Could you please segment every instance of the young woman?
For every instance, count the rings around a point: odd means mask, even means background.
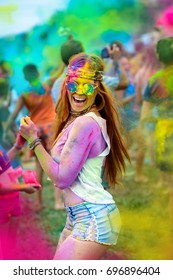
[[[72,57],[69,64],[67,74],[62,86],[60,97],[56,106],[56,118],[54,122],[54,136],[51,155],[48,154],[37,137],[37,128],[29,117],[25,117],[26,123],[20,126],[20,133],[29,143],[31,149],[33,149],[42,167],[48,176],[53,182],[56,188],[61,188],[64,192],[64,200],[67,213],[67,219],[65,227],[61,235],[54,259],[72,260],[95,259],[101,259],[110,245],[116,244],[120,228],[120,218],[118,209],[111,194],[104,189],[102,183],[103,171],[111,187],[118,183],[118,174],[123,172],[125,168],[125,158],[129,159],[129,157],[119,131],[119,119],[118,114],[114,106],[114,100],[102,81],[104,66],[103,61],[98,56],[81,53]]]

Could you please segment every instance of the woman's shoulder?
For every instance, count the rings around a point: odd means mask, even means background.
[[[99,134],[100,132],[100,127],[98,123],[94,117],[93,119],[93,116],[89,114],[85,114],[87,115],[80,116],[76,118],[73,124],[73,128],[76,128],[74,129],[79,130],[84,132],[93,131],[93,129],[96,133],[96,130]]]
[[[97,125],[97,123],[93,117],[89,115],[82,115],[84,116],[77,117],[74,122],[75,125],[80,125],[91,126],[89,125],[93,126]]]

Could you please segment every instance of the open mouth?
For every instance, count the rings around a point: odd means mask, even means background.
[[[86,100],[86,98],[82,98],[74,97],[73,95],[73,99],[75,103],[81,104],[85,102]]]

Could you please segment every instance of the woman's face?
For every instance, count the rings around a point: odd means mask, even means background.
[[[78,112],[82,111],[86,109],[94,104],[97,93],[96,92],[96,88],[97,86],[96,81],[93,80],[80,77],[69,77],[69,79],[66,84],[68,93],[68,97],[71,108],[71,110]]]

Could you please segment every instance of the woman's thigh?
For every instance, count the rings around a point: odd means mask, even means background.
[[[108,245],[104,245],[96,242],[90,241],[85,241],[74,239],[72,236],[68,236],[64,242],[59,246],[58,247],[54,257],[54,260],[98,260],[102,258],[107,250],[109,246]]]

